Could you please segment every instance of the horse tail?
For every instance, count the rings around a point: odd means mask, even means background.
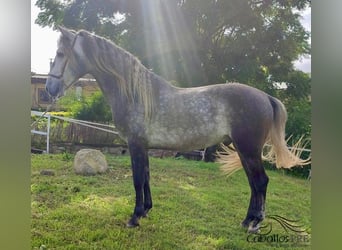
[[[287,119],[287,114],[286,109],[282,102],[273,97],[269,96],[269,99],[273,109],[273,122],[267,139],[264,148],[262,155],[262,159],[276,165],[277,168],[290,168],[296,166],[303,166],[311,163],[311,156],[304,160],[299,157],[305,149],[306,144],[302,136],[295,144],[290,147],[287,146],[287,141],[292,137],[290,136],[286,141],[285,136],[285,127]],[[237,153],[231,145],[227,146],[222,143],[220,146],[221,150],[216,152],[217,162],[222,164],[221,169],[225,174],[231,175],[242,167],[241,161]]]
[[[290,147],[287,146],[287,142],[291,137],[291,136],[287,139],[285,139],[285,127],[287,119],[287,114],[286,109],[282,102],[277,99],[273,97],[269,96],[270,102],[273,108],[273,115],[274,113],[273,123],[269,134],[268,143],[266,143],[266,153],[262,154],[263,159],[275,164],[277,168],[291,168],[295,166],[302,166],[310,164],[311,160],[310,156],[306,159],[301,159],[300,156],[305,148],[306,144],[302,135],[296,143]]]
[[[221,143],[219,147],[221,149],[216,151],[216,161],[220,164],[222,164],[220,168],[222,172],[229,176],[237,171],[242,168],[242,164],[240,158],[238,154],[235,150],[232,144],[227,146],[223,143]]]

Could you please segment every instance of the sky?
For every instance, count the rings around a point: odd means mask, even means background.
[[[31,0],[31,71],[40,74],[47,74],[49,71],[49,63],[51,58],[52,60],[55,56],[57,48],[57,41],[59,37],[59,32],[53,30],[47,27],[43,28],[35,23],[34,22],[38,15],[40,9],[33,4],[37,1],[35,0]]]
[[[34,22],[38,15],[40,9],[33,4],[37,1],[35,0],[31,0],[31,71],[40,74],[47,74],[49,71],[49,64],[50,60],[54,58],[57,48],[57,41],[59,37],[59,32],[53,30],[47,27],[43,28],[35,23]],[[295,68],[299,69],[307,73],[311,73],[311,56],[309,57],[304,57],[299,60],[295,62]],[[308,8],[303,12],[302,17],[302,23],[305,28],[309,31],[311,31],[311,8]]]

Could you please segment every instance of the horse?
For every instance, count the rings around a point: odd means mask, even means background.
[[[265,172],[262,161],[266,159],[275,163],[277,167],[290,168],[297,165],[302,166],[308,164],[310,160],[299,158],[300,150],[295,146],[289,151],[285,137],[285,127],[287,115],[284,105],[277,99],[255,88],[239,83],[228,83],[189,88],[180,88],[174,86],[147,68],[132,54],[107,39],[84,30],[76,31],[61,27],[57,27],[61,33],[56,54],[46,81],[46,90],[54,100],[63,96],[65,90],[71,86],[80,78],[86,74],[91,74],[96,80],[106,100],[110,105],[115,126],[121,138],[126,141],[130,154],[134,188],[135,192],[135,205],[133,213],[127,223],[127,227],[135,227],[139,225],[139,220],[147,215],[152,206],[148,150],[150,148],[189,151],[196,149],[211,147],[223,142],[227,145],[232,144],[235,150],[221,157],[233,165],[226,169],[233,170],[243,167],[248,179],[251,192],[249,205],[246,216],[241,225],[251,233],[257,232],[265,216],[265,208],[266,192],[269,179]],[[263,149],[266,143],[271,146],[266,156]]]

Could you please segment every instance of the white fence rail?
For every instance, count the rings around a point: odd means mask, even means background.
[[[46,142],[46,153],[49,153],[49,141],[50,127],[51,115],[48,113],[41,112],[35,111],[31,111],[31,116],[37,116],[47,118],[47,130],[45,131],[31,130],[31,133],[40,135],[45,136],[47,137]]]
[[[96,129],[102,131],[118,135],[118,132],[111,130],[115,128],[113,125],[109,125],[97,123],[70,118],[52,115],[50,113],[44,112],[35,111],[31,111],[31,116],[36,116],[40,117],[38,119],[46,118],[47,120],[47,127],[46,131],[42,131],[31,129],[31,133],[40,135],[45,136],[47,137],[46,142],[46,153],[49,153],[50,130],[51,118],[54,118],[62,120],[67,122],[74,123],[79,125]]]

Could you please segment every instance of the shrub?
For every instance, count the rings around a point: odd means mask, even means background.
[[[76,93],[69,93],[64,97],[60,99],[59,104],[66,109],[66,111],[70,113],[72,117],[77,119],[90,121],[103,122],[108,122],[112,120],[111,110],[104,97],[101,91],[97,91],[89,96],[82,96],[79,100],[76,96]]]

